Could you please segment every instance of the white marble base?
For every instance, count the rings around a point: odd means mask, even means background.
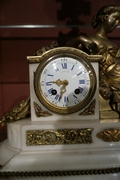
[[[65,171],[67,172],[73,170],[94,170],[114,168],[120,167],[120,142],[104,142],[103,140],[96,138],[96,134],[101,131],[108,128],[120,128],[120,123],[118,122],[113,123],[109,122],[100,123],[99,121],[84,121],[86,122],[78,121],[74,121],[74,123],[66,121],[61,121],[56,123],[54,122],[31,122],[30,119],[23,119],[25,120],[18,121],[14,123],[8,124],[8,139],[4,141],[4,142],[0,144],[0,163],[3,167],[1,168],[0,172],[16,172],[16,171],[20,172],[47,171]],[[89,144],[81,144],[51,145],[29,146],[26,145],[26,130],[30,130],[55,129],[53,130],[60,129],[64,128],[72,129],[89,128],[93,128],[92,137],[93,143]],[[103,172],[101,175],[97,173],[97,175],[84,175],[74,176],[48,177],[41,177],[40,179],[70,179],[74,178],[75,179],[79,179],[86,180],[84,179],[94,180],[107,179],[111,180],[115,180],[120,179],[120,173],[112,173],[103,175]],[[39,177],[34,178],[30,177],[30,179],[36,179]],[[23,177],[22,179],[27,179]],[[17,179],[17,177],[13,179]]]

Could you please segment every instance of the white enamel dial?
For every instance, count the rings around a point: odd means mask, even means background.
[[[81,59],[76,56],[72,56],[67,54],[65,55],[58,55],[51,58],[47,61],[39,65],[35,75],[35,91],[38,98],[42,103],[45,106],[52,111],[58,113],[62,114],[66,114],[73,113],[81,109],[86,106],[93,96],[96,87],[94,83],[95,74],[92,72],[94,71],[92,67],[88,62]]]
[[[61,57],[54,60],[51,62],[44,68],[40,78],[40,83],[41,89],[47,100],[52,103],[56,105],[56,106],[63,107],[65,106],[70,107],[75,105],[82,101],[85,98],[89,91],[90,87],[90,80],[89,71],[87,71],[86,67],[80,62],[70,57],[66,57],[62,58]]]

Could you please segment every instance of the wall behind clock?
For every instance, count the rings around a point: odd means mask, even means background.
[[[94,33],[94,31],[91,26],[92,18],[101,7],[105,5],[111,4],[115,4],[120,5],[119,0],[103,0],[99,1],[85,0],[65,0],[13,0],[0,0],[0,120],[5,112],[9,111],[22,100],[29,96],[29,79],[28,64],[25,56],[32,55],[37,50],[44,46],[49,45],[54,41],[58,42],[60,46],[64,46],[67,41],[72,38],[80,34],[84,34],[90,36]],[[111,33],[109,38],[115,42],[120,47],[120,39],[119,35],[120,29],[118,28],[112,33]],[[0,128],[0,141],[4,140],[7,136],[6,130],[6,126]]]

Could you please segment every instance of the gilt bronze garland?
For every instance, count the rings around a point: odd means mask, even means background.
[[[93,128],[85,128],[83,129],[72,129],[54,130],[30,130],[26,131],[26,145],[29,146],[47,145],[70,144],[88,144],[92,143],[92,139],[91,135],[93,130]]]

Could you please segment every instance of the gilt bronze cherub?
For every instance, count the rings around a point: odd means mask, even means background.
[[[71,40],[67,42],[66,46],[78,48],[84,51],[89,54],[94,54],[94,55],[98,54],[103,56],[103,60],[99,63],[99,83],[100,87],[99,90],[101,98],[102,105],[102,109],[104,109],[103,105],[107,106],[102,102],[105,100],[109,103],[107,108],[109,109],[109,107],[118,114],[118,117],[120,117],[120,49],[117,47],[118,46],[108,39],[107,35],[113,31],[118,25],[120,20],[120,6],[114,5],[109,5],[101,8],[93,19],[92,22],[92,27],[97,29],[96,33],[91,37],[81,36],[76,37]],[[112,114],[107,113],[108,119],[110,114],[110,116],[114,113],[110,113]],[[102,117],[105,118],[104,114]]]

